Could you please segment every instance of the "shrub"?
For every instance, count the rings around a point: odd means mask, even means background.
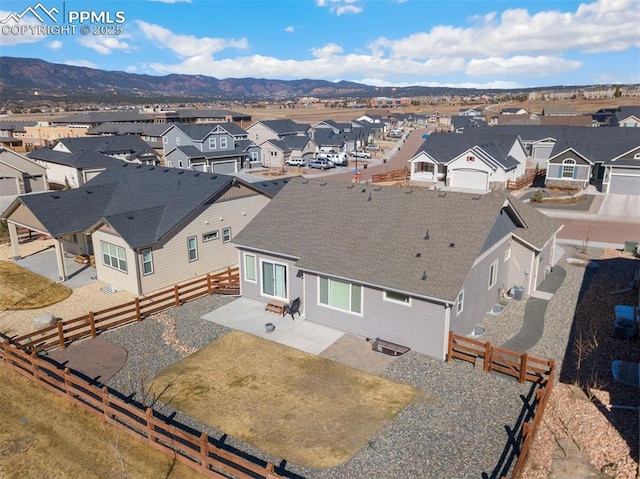
[[[543,194],[541,189],[537,189],[534,193],[531,199],[532,202],[542,202],[543,200]]]

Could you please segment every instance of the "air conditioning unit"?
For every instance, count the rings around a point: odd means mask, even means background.
[[[511,292],[512,296],[514,300],[516,300],[521,301],[524,297],[524,288],[520,286],[513,286]]]

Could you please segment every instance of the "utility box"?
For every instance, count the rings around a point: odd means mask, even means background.
[[[512,296],[514,300],[516,300],[521,301],[524,297],[524,288],[520,286],[514,286],[512,289]]]

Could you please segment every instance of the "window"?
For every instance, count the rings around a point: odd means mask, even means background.
[[[319,277],[319,303],[323,305],[350,312],[362,314],[362,286],[329,278]]]
[[[496,260],[495,262],[491,264],[490,269],[489,288],[493,287],[496,283],[497,282],[498,268],[498,261]]]
[[[169,137],[165,136],[163,138],[163,144],[168,144],[168,138]]]
[[[189,237],[188,239],[187,237],[188,249],[188,255],[189,263],[198,259],[197,242],[197,238],[195,237]]]
[[[253,282],[257,281],[256,280],[256,259],[255,255],[245,254],[245,280]]]
[[[568,178],[573,179],[574,177],[574,173],[576,166],[576,161],[572,159],[568,159],[563,161],[562,168],[562,178]]]
[[[178,162],[178,168],[183,168],[183,162],[184,161],[180,160]]]
[[[456,314],[460,314],[463,310],[464,304],[464,290],[462,290],[459,294],[456,301]]]
[[[176,145],[179,146],[180,146],[180,137],[176,137]]]
[[[222,233],[223,243],[226,243],[231,241],[231,229],[229,226],[228,228],[224,228],[222,229]]]
[[[113,268],[122,272],[127,273],[127,266],[126,253],[124,248],[102,241],[100,242],[103,261],[103,265]]]
[[[209,149],[216,149],[217,147],[216,142],[216,138],[209,138]]]
[[[220,148],[222,149],[226,149],[227,147],[227,139],[226,137],[222,137],[221,139],[220,137]]]
[[[504,257],[504,261],[505,261],[509,260],[511,252],[510,248],[508,248],[505,252]]]
[[[167,160],[166,165],[169,167],[173,167],[172,161],[171,160]]]
[[[214,230],[216,231],[206,232],[208,233],[203,233],[202,238],[203,243],[206,242],[216,240],[219,238],[219,230]]]
[[[418,161],[414,163],[414,171],[417,173],[433,173],[434,171],[434,165],[430,163],[419,161]]]
[[[389,291],[384,291],[383,300],[388,301],[395,302],[411,306],[411,298],[407,295],[395,292]]]
[[[250,155],[252,161],[258,161],[258,153],[256,152],[251,152]]]
[[[286,271],[286,265],[268,262],[262,262],[262,293],[270,296],[282,298],[287,298]]]
[[[142,267],[143,275],[148,275],[154,273],[153,265],[152,250],[151,248],[147,248],[142,250],[141,251]]]

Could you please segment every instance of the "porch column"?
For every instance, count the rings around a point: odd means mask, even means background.
[[[17,232],[17,228],[15,224],[11,222],[8,222],[8,226],[9,230],[10,238],[13,254],[13,259],[16,260],[22,259],[19,249],[19,242]]]
[[[60,281],[66,281],[67,277],[65,261],[64,256],[64,248],[62,242],[56,238],[54,242],[59,278]]]

